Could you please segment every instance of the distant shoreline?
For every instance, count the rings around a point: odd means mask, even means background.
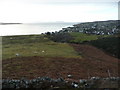
[[[19,24],[23,24],[21,23],[0,23],[0,25],[8,25]]]

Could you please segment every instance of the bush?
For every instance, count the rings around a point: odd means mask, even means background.
[[[119,55],[120,51],[120,46],[119,48],[120,44],[120,37],[106,37],[108,38],[104,38],[96,40],[90,41],[89,43],[96,47],[100,48],[114,56],[118,58],[120,58],[120,53]]]
[[[71,35],[69,33],[65,33],[55,32],[56,33],[51,33],[51,35],[46,35],[47,37],[55,42],[60,42],[65,43],[63,42],[68,42],[73,39]]]

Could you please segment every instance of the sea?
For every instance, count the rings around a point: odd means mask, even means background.
[[[73,23],[71,22],[69,23],[30,23],[18,24],[14,24],[0,25],[0,36],[6,36],[21,35],[28,35],[39,34],[47,32],[53,32],[58,31],[63,29],[61,28],[71,27],[75,24],[77,24],[77,22],[75,23],[74,21]]]

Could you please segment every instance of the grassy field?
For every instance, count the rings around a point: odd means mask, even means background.
[[[74,58],[79,58],[82,56],[78,55],[78,54],[69,44],[65,43],[57,43],[49,40],[48,38],[44,37],[44,35],[29,35],[27,36],[11,36],[3,37],[3,49],[2,47],[3,53],[2,52],[3,59],[4,59],[16,57],[34,56],[50,57],[59,57]],[[17,52],[19,55],[20,56],[16,56]]]
[[[71,42],[76,43],[81,43],[85,41],[97,40],[98,38],[107,37],[109,36],[107,35],[90,35],[82,33],[76,32],[71,32],[73,33],[69,33],[73,36],[73,40],[71,40]]]

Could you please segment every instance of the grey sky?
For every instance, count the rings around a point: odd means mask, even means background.
[[[0,0],[0,22],[52,22],[57,21],[74,22],[83,22],[92,21],[109,20],[114,20],[118,19],[118,0],[82,0]]]

